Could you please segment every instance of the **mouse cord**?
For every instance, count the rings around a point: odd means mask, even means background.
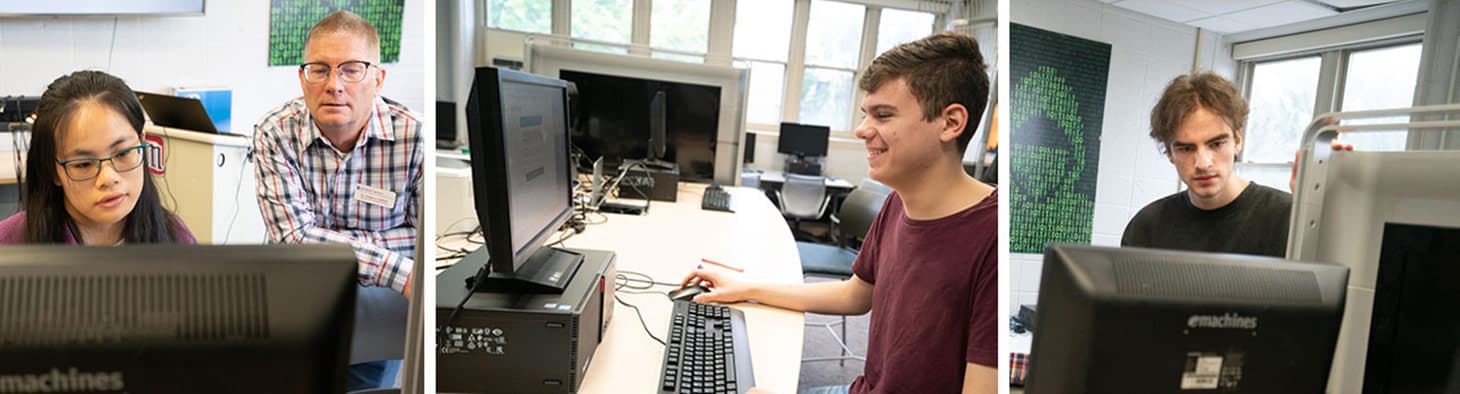
[[[628,303],[624,301],[616,295],[614,297],[617,302],[634,310],[638,316],[640,323],[647,335],[662,345],[666,345],[666,342],[654,335],[647,325],[641,312],[637,306]]]

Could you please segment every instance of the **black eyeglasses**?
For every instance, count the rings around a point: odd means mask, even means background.
[[[376,65],[369,62],[356,60],[358,61],[348,61],[333,67],[327,64],[321,63],[311,63],[300,65],[305,81],[311,83],[319,83],[326,82],[329,78],[332,69],[338,69],[340,78],[345,81],[351,83],[356,83],[362,81],[366,78],[368,69]]]
[[[102,162],[109,162],[118,173],[130,171],[139,168],[144,162],[143,151],[145,144],[124,149],[107,158],[81,158],[62,161],[57,159],[57,164],[61,165],[68,178],[74,181],[83,181],[93,179],[100,174]]]

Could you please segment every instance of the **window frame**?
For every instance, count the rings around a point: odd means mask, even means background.
[[[737,7],[734,1],[703,0],[710,4],[710,24],[706,51],[702,53],[654,47],[650,43],[650,28],[652,24],[652,0],[632,0],[631,42],[626,44],[572,37],[571,14],[572,0],[548,0],[550,4],[550,33],[531,32],[487,26],[487,31],[496,30],[534,37],[542,37],[568,47],[576,43],[622,48],[631,56],[652,57],[656,53],[703,57],[703,64],[731,66],[738,62],[749,61],[778,64],[784,67],[781,104],[781,122],[797,122],[800,117],[800,102],[805,71],[809,68],[816,68],[848,72],[852,74],[851,112],[843,115],[848,118],[848,130],[832,130],[829,138],[833,140],[855,140],[853,133],[863,117],[857,107],[864,93],[855,87],[864,69],[876,55],[881,10],[888,9],[932,14],[934,19],[929,34],[939,32],[947,17],[947,8],[922,9],[912,3],[875,0],[792,0],[792,27],[789,38],[788,55],[786,61],[734,56],[733,39]],[[808,63],[805,58],[807,31],[810,21],[811,1],[828,1],[863,6],[863,21],[856,66],[851,68]],[[742,131],[779,136],[779,124],[751,123],[747,113],[742,120]],[[727,26],[716,29],[717,20],[734,21]],[[672,59],[660,59],[668,61],[680,61]]]
[[[1252,82],[1257,65],[1266,63],[1289,60],[1317,55],[1321,58],[1316,95],[1312,117],[1316,118],[1323,114],[1341,111],[1347,82],[1349,58],[1353,53],[1416,44],[1423,45],[1424,39],[1423,34],[1411,34],[1402,36],[1353,44],[1246,59],[1238,62],[1238,73],[1237,82],[1240,93],[1244,100],[1252,100]],[[1280,162],[1250,161],[1243,154],[1238,159],[1238,165],[1259,167],[1288,166],[1292,164],[1292,160]],[[1413,135],[1409,135],[1410,145],[1413,146]],[[1294,130],[1300,134],[1303,130]],[[1417,78],[1423,77],[1417,73]]]

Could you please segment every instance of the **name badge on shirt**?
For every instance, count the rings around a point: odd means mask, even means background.
[[[379,206],[388,209],[393,209],[396,201],[396,193],[392,191],[363,184],[357,184],[354,195],[356,200],[369,204]]]

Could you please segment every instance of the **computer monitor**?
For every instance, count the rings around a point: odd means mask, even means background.
[[[455,102],[437,100],[436,103],[436,137],[435,135],[437,149],[452,149],[456,147],[457,141],[457,129],[456,116],[458,108]]]
[[[1460,165],[1460,150],[1371,151],[1327,152],[1327,141],[1315,142],[1312,154],[1305,152],[1294,194],[1292,226],[1289,233],[1288,258],[1331,262],[1351,268],[1347,307],[1328,388],[1331,393],[1460,393],[1460,317],[1441,301],[1460,294],[1454,283],[1460,242],[1460,183],[1441,181],[1435,176]],[[1424,133],[1418,127],[1410,133]]]
[[[572,215],[572,167],[569,159],[567,103],[567,83],[561,80],[493,67],[480,67],[476,70],[467,105],[468,141],[470,147],[473,195],[478,219],[483,228],[490,272],[473,279],[489,290],[551,292],[561,290],[581,262],[581,256],[557,249],[541,247]]]
[[[575,120],[571,129],[572,144],[583,150],[587,157],[580,165],[585,167],[596,158],[604,158],[607,168],[618,168],[626,160],[660,159],[679,168],[681,180],[710,182],[714,179],[714,168],[720,117],[721,87],[687,83],[646,79],[571,70],[559,70],[559,77],[576,85],[579,92],[572,116]],[[662,153],[654,151],[662,146]]]
[[[243,246],[143,245],[108,247],[44,246],[7,246],[0,257],[0,352],[0,392],[264,393],[273,392],[341,393],[345,390],[359,267],[348,245],[328,245],[255,245]]]
[[[815,157],[826,156],[828,150],[829,126],[812,125],[784,122],[780,124],[778,143],[778,152],[803,157]]]
[[[1267,257],[1053,244],[1045,250],[1026,393],[1174,393],[1197,392],[1244,393],[1324,393],[1345,303],[1348,268],[1339,265],[1296,262]]]

